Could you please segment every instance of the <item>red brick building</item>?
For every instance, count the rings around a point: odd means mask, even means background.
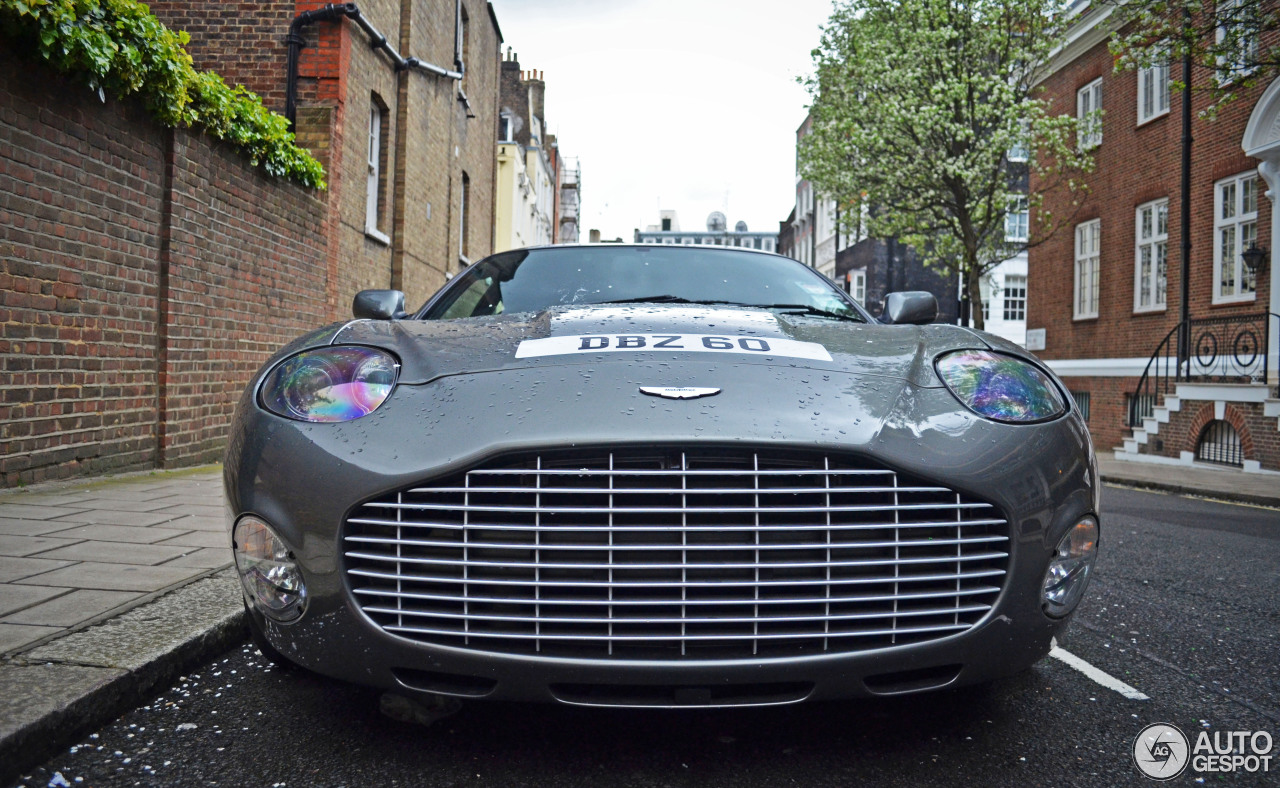
[[[1207,91],[1194,90],[1191,102],[1193,139],[1188,228],[1181,222],[1182,93],[1169,90],[1170,79],[1181,74],[1181,65],[1117,73],[1107,45],[1109,4],[1086,5],[1042,85],[1057,111],[1083,117],[1100,108],[1101,124],[1082,134],[1081,144],[1094,146],[1096,170],[1086,178],[1090,189],[1077,210],[1064,192],[1048,192],[1042,208],[1070,218],[1052,239],[1029,252],[1028,344],[1062,377],[1087,415],[1096,448],[1125,460],[1238,467],[1246,471],[1280,471],[1280,401],[1276,397],[1280,292],[1273,229],[1280,211],[1280,80],[1244,90],[1211,121],[1198,116],[1211,100]],[[1188,322],[1182,323],[1182,243],[1190,239]],[[1207,68],[1194,69],[1192,86],[1202,89],[1218,76]],[[1270,31],[1261,43],[1272,47],[1280,32]],[[1244,255],[1254,245],[1261,254]]]
[[[326,3],[306,0],[271,0],[251,6],[197,3],[186,0],[156,0],[149,7],[169,27],[190,32],[189,50],[198,68],[211,69],[259,94],[270,109],[286,114],[290,36],[299,36],[296,89],[296,130],[300,141],[327,166],[330,195],[327,228],[333,318],[347,314],[353,294],[368,287],[405,290],[408,304],[418,306],[464,264],[492,253],[501,34],[492,4],[481,0],[416,0],[393,3],[361,0],[353,5],[359,14],[325,18]],[[386,38],[386,47],[376,49],[367,26]],[[319,20],[298,16],[308,11],[320,14]],[[417,67],[402,67],[411,58]]]

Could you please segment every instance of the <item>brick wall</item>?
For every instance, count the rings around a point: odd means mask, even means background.
[[[1232,425],[1240,440],[1243,459],[1259,461],[1265,470],[1280,470],[1280,431],[1275,418],[1265,416],[1263,404],[1259,403],[1230,402],[1225,404],[1223,420]],[[1185,401],[1179,411],[1171,413],[1169,422],[1161,425],[1158,436],[1150,438],[1147,444],[1140,447],[1140,453],[1178,458],[1181,452],[1195,453],[1203,430],[1216,416],[1215,402]]]
[[[285,106],[287,47],[286,37],[295,12],[295,0],[275,0],[252,3],[208,3],[194,4],[187,1],[155,0],[148,4],[152,12],[169,28],[188,32],[191,40],[186,48],[199,68],[217,71],[228,84],[242,84],[260,96],[268,108],[283,113]]]
[[[1122,445],[1123,439],[1129,436],[1129,431],[1126,427],[1127,419],[1127,394],[1135,389],[1138,382],[1137,377],[1103,377],[1069,376],[1060,378],[1072,394],[1087,394],[1090,406],[1088,424],[1095,449],[1099,453],[1109,453]]]
[[[113,467],[142,467],[153,461],[156,448],[158,247],[164,196],[161,164],[164,138],[135,107],[113,106],[105,112],[86,88],[31,77],[28,67],[0,54],[0,355],[4,371],[0,409],[0,473],[7,484],[44,478],[43,469],[75,468],[91,473]]]
[[[167,261],[163,304],[166,308],[162,367],[161,458],[165,465],[215,461],[222,457],[225,430],[245,385],[265,360],[281,346],[325,321],[326,285],[325,240],[318,227],[325,206],[317,194],[265,177],[231,150],[188,132],[177,132],[173,143],[172,198],[167,247],[161,258]]]
[[[234,153],[197,135],[160,129],[133,103],[100,102],[94,93],[0,53],[0,361],[5,373],[0,385],[0,486],[105,472],[210,461],[221,457],[223,432],[234,404],[252,372],[283,342],[322,321],[327,280],[322,235],[325,204],[319,195],[266,177]]]

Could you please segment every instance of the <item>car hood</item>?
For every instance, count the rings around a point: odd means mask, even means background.
[[[326,344],[355,344],[386,348],[401,358],[401,384],[422,384],[445,376],[553,366],[593,366],[622,363],[714,363],[716,355],[724,363],[817,370],[906,380],[918,386],[941,387],[931,362],[939,354],[953,349],[990,347],[981,334],[950,325],[898,326],[859,323],[740,307],[665,305],[601,305],[555,308],[539,312],[453,320],[356,320],[339,327]],[[308,344],[318,344],[313,333]]]

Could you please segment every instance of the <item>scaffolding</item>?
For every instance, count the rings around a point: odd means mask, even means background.
[[[580,172],[578,158],[565,158],[560,171],[560,205],[558,235],[558,243],[571,244],[579,242],[580,199]]]

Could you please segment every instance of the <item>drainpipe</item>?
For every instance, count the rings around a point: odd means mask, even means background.
[[[1181,326],[1178,345],[1179,380],[1184,370],[1189,373],[1190,341],[1190,263],[1192,243],[1190,230],[1191,216],[1191,176],[1192,130],[1191,95],[1192,66],[1190,52],[1184,52],[1182,66],[1184,86],[1182,96],[1181,217],[1181,301],[1180,316]],[[1184,6],[1183,14],[1184,38],[1191,25],[1191,11]]]
[[[292,131],[295,127],[298,68],[298,55],[306,43],[301,30],[315,23],[325,21],[335,21],[345,17],[350,17],[369,39],[371,49],[384,51],[391,60],[396,71],[416,70],[460,81],[465,73],[465,67],[461,60],[460,40],[455,42],[455,65],[457,70],[450,70],[420,60],[414,57],[404,58],[387,41],[386,37],[371,24],[360,11],[356,3],[339,4],[328,4],[320,9],[300,13],[291,23],[289,33],[286,39],[288,47],[286,98],[286,115]],[[461,0],[457,0],[457,26],[460,32]]]

